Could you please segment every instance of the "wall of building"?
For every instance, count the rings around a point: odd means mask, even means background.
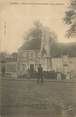
[[[9,73],[10,72],[11,73],[15,73],[17,68],[17,63],[15,62],[10,62],[6,63],[6,72]]]
[[[30,69],[30,64],[34,64],[34,67],[37,72],[37,68],[39,64],[41,64],[43,68],[44,71],[48,71],[53,70],[57,72],[61,72],[65,74],[67,74],[69,71],[74,78],[76,75],[76,69],[75,71],[76,65],[76,57],[71,57],[65,56],[57,58],[50,58],[49,56],[49,58],[45,56],[43,57],[41,57],[39,51],[28,50],[26,51],[21,51],[23,52],[19,53],[18,62],[19,68],[22,74],[23,70],[25,72],[29,67]]]
[[[63,65],[62,58],[52,58],[52,69],[56,71],[63,72]]]
[[[74,78],[76,77],[76,57],[63,57],[61,58],[52,58],[52,68],[53,70],[61,72],[67,74],[67,72],[70,72],[73,79]]]
[[[25,50],[23,51],[19,51],[18,53],[17,66],[18,71],[17,69],[18,73],[19,74],[24,74],[24,72],[25,72],[29,69],[31,64],[33,64],[35,69],[37,69],[37,66],[40,62],[39,54],[39,50],[34,51],[32,50]]]
[[[10,61],[12,62],[8,62],[4,63],[5,73],[6,76],[10,76],[10,75],[14,77],[15,76],[17,76],[17,61]],[[1,62],[0,63],[0,75],[2,72],[2,66],[3,66]]]

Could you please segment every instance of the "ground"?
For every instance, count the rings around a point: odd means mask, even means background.
[[[75,117],[76,113],[76,82],[74,81],[59,81],[45,80],[43,83],[39,82],[38,84],[36,80],[14,79],[3,79],[1,80],[0,81],[0,101],[0,108],[1,116],[4,117]]]

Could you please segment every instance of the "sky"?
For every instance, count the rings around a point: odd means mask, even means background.
[[[48,26],[50,30],[50,31],[54,31],[58,37],[58,41],[61,42],[71,42],[76,40],[74,39],[67,39],[65,36],[65,32],[66,32],[68,27],[67,26],[64,22],[63,19],[65,15],[65,10],[66,12],[68,5],[69,7],[69,0],[23,0],[11,0],[13,1],[7,0],[0,0],[0,32],[0,52],[7,52],[11,53],[17,51],[19,47],[23,44],[24,40],[24,38],[29,30],[33,25],[34,21],[39,20],[44,26]],[[27,5],[23,3],[30,3],[30,1],[34,3],[50,3],[50,5]],[[17,4],[13,4],[11,3],[16,3],[17,1]],[[61,4],[56,4],[59,3]]]

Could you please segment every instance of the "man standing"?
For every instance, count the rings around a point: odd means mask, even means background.
[[[57,80],[61,80],[61,73],[59,71],[57,74]]]
[[[40,79],[43,84],[43,69],[41,65],[42,64],[39,64],[38,69],[38,83]]]
[[[71,73],[69,72],[67,72],[66,76],[66,80],[70,80],[71,78]]]
[[[5,71],[6,73],[5,68],[5,61],[2,61],[1,68],[1,74],[3,78],[5,75]]]

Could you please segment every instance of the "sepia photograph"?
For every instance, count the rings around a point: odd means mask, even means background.
[[[0,0],[0,117],[76,117],[76,0]]]

